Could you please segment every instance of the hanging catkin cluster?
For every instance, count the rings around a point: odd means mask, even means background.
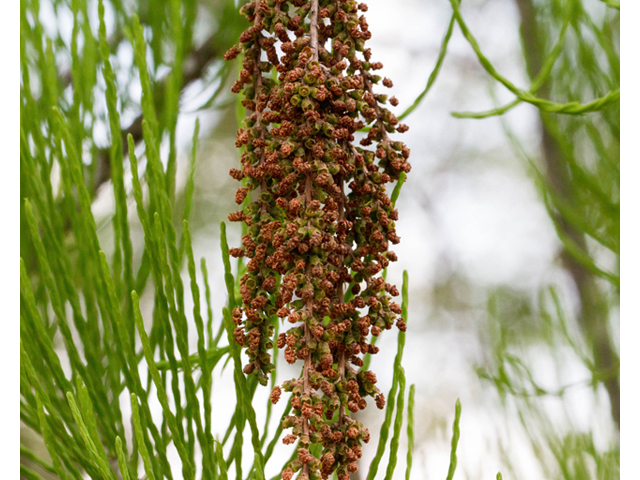
[[[244,127],[238,131],[236,146],[242,149],[242,169],[229,172],[233,178],[244,181],[236,194],[236,202],[246,206],[228,217],[232,221],[244,221],[248,228],[241,247],[230,250],[234,257],[248,256],[247,272],[241,280],[242,308],[234,309],[235,337],[251,359],[244,372],[257,375],[263,385],[273,367],[269,351],[273,344],[273,318],[287,319],[293,326],[275,340],[289,363],[303,362],[301,377],[283,383],[284,390],[291,393],[292,415],[284,419],[284,427],[293,429],[284,439],[285,444],[297,443],[297,458],[282,473],[283,480],[290,480],[298,470],[302,480],[325,478],[336,472],[340,480],[348,480],[362,454],[361,443],[369,441],[369,431],[348,414],[367,407],[366,397],[374,397],[378,408],[384,408],[384,398],[376,386],[376,374],[359,369],[364,365],[360,355],[377,353],[378,347],[369,343],[369,334],[376,336],[396,323],[399,329],[406,329],[399,306],[390,298],[400,293],[383,279],[380,272],[397,257],[388,247],[400,241],[393,224],[398,218],[385,187],[410,170],[409,151],[402,142],[390,140],[389,134],[408,130],[385,106],[388,96],[373,91],[379,83],[391,88],[392,82],[373,73],[383,65],[371,61],[371,52],[364,44],[371,36],[364,15],[367,5],[350,0],[254,0],[240,9],[252,24],[224,57],[229,60],[243,54],[242,69],[231,91],[244,94],[243,105],[248,113]],[[355,133],[367,126],[371,127],[356,146]],[[322,444],[319,459],[312,454],[310,446]],[[278,386],[270,394],[275,404],[282,393]],[[387,101],[397,106],[394,96]]]

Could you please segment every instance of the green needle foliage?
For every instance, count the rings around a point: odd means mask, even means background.
[[[413,455],[415,438],[414,431],[415,389],[415,385],[411,385],[410,388],[408,400],[408,410],[407,431],[408,443],[406,463],[406,467],[405,480],[409,480],[413,463]]]
[[[567,346],[576,360],[588,369],[589,377],[580,382],[554,388],[544,387],[533,372],[533,365],[526,360],[527,341],[508,326],[512,320],[500,313],[504,305],[498,292],[490,296],[488,309],[494,358],[489,368],[479,368],[480,376],[495,385],[505,406],[515,403],[518,415],[547,478],[614,478],[619,470],[619,449],[616,438],[601,451],[592,447],[595,433],[560,432],[543,414],[543,397],[562,397],[570,390],[591,388],[594,394],[602,387],[608,396],[613,430],[620,429],[619,350],[615,341],[620,284],[620,81],[619,2],[606,0],[590,9],[585,2],[575,0],[543,2],[516,0],[521,23],[522,55],[532,86],[526,91],[519,88],[499,73],[483,53],[464,17],[457,0],[450,0],[456,21],[480,63],[490,77],[491,86],[500,84],[516,96],[512,103],[480,113],[454,113],[455,117],[479,119],[503,115],[519,104],[528,103],[538,108],[540,150],[533,154],[512,131],[507,120],[501,116],[501,124],[516,154],[526,162],[561,243],[560,259],[578,295],[579,311],[573,319],[565,311],[566,302],[554,284],[541,291],[534,336],[540,339],[559,370],[564,367],[559,352]]]
[[[466,20],[458,0],[450,0],[453,16],[442,43],[436,64],[422,93],[400,118],[414,111],[429,91],[440,70],[455,23],[489,77],[491,94],[495,85],[500,85],[516,96],[510,103],[481,112],[453,112],[452,116],[463,119],[483,119],[499,115],[505,133],[517,155],[525,161],[562,244],[560,259],[578,294],[580,308],[575,320],[568,318],[556,286],[552,285],[542,291],[537,312],[540,319],[535,335],[545,339],[549,354],[560,370],[563,361],[558,352],[567,345],[591,374],[582,382],[551,389],[541,386],[525,358],[529,346],[526,339],[508,326],[514,319],[497,313],[498,292],[489,299],[489,314],[494,359],[490,372],[485,368],[478,369],[480,376],[494,383],[506,407],[510,397],[517,400],[517,410],[534,452],[549,478],[615,478],[619,468],[619,450],[615,440],[601,452],[592,447],[594,431],[576,441],[571,432],[565,437],[544,416],[540,401],[547,396],[563,397],[570,389],[603,387],[609,398],[612,423],[620,429],[619,351],[613,338],[616,328],[620,286],[620,80],[619,1],[602,0],[600,7],[576,0],[537,2],[530,0],[514,0],[519,14],[523,58],[531,84],[528,89],[519,88],[499,72],[482,50]],[[539,109],[540,153],[531,154],[513,133],[504,115],[525,102]],[[589,461],[598,466],[594,477]],[[455,468],[455,447],[452,451],[452,467]]]
[[[451,443],[450,463],[447,476],[447,480],[452,480],[457,466],[457,448],[460,436],[460,428],[461,408],[461,404],[459,398],[455,405],[455,416],[453,426],[453,433]]]
[[[243,374],[240,348],[234,340],[231,313],[239,303],[239,276],[233,274],[224,222],[220,227],[226,298],[219,331],[214,335],[211,291],[205,260],[195,261],[190,220],[193,204],[199,123],[194,130],[188,178],[183,192],[176,187],[177,124],[183,90],[210,69],[217,70],[213,81],[221,83],[205,106],[214,108],[228,69],[217,62],[243,28],[233,1],[222,1],[213,6],[193,0],[123,2],[118,0],[92,2],[51,0],[54,25],[46,24],[39,0],[21,1],[21,249],[20,302],[21,422],[39,437],[41,445],[21,445],[21,476],[25,478],[98,479],[262,479],[282,435],[282,421],[271,434],[268,429],[273,412],[269,402],[264,426],[259,425],[254,406],[257,383]],[[231,361],[237,407],[223,439],[213,436],[216,401],[212,377]],[[405,380],[401,363],[404,333],[400,336],[384,443],[388,438],[393,405],[397,405],[387,479],[393,474],[404,422]],[[196,24],[207,11],[219,20],[203,44],[195,41]],[[101,212],[96,199],[110,195],[113,200],[111,211]],[[244,442],[253,448],[251,468],[243,467]],[[118,50],[133,51],[133,62],[128,68]],[[71,32],[65,32],[60,19],[66,15],[73,20]],[[406,274],[402,308],[406,319],[407,295]],[[393,203],[398,199],[404,175],[392,194]],[[414,390],[412,386],[409,419],[413,422]],[[124,123],[133,110],[139,116],[130,125]],[[197,338],[195,352],[189,347],[191,337]],[[131,91],[142,92],[138,100]]]
[[[541,162],[524,153],[563,247],[563,257],[579,291],[582,313],[578,320],[583,340],[592,352],[580,356],[593,373],[594,381],[604,385],[610,397],[612,416],[619,429],[619,356],[610,338],[611,312],[619,302],[620,226],[620,129],[620,106],[617,102],[588,115],[572,116],[540,114],[543,145]],[[577,2],[571,2],[567,11],[570,16],[570,46],[578,52],[571,54],[565,48],[559,58],[558,77],[550,77],[543,94],[574,97],[582,93],[605,96],[619,87],[619,12],[609,9],[596,19]],[[558,27],[551,22],[537,22],[529,35],[542,36]],[[523,39],[528,68],[532,73],[538,68],[533,48]],[[584,72],[577,77],[581,81],[570,85],[564,77],[571,68]],[[562,314],[559,299],[554,295],[553,303],[560,318]],[[519,152],[524,152],[516,138],[510,135]],[[601,259],[603,255],[612,259],[604,264]],[[575,351],[576,340],[568,340]],[[566,324],[562,321],[557,324],[561,327]]]

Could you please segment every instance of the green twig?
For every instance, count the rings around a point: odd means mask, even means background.
[[[461,414],[461,404],[458,398],[455,405],[455,415],[453,427],[453,434],[451,442],[451,446],[450,461],[448,472],[446,480],[453,480],[453,479],[457,464],[457,448],[460,435],[460,430],[459,426]]]
[[[406,462],[406,467],[405,480],[410,480],[410,476],[413,462],[414,440],[414,425],[415,419],[414,415],[415,403],[415,384],[411,384],[409,392],[408,405],[407,432],[408,442]]]
[[[424,89],[413,102],[397,119],[402,120],[405,118],[416,109],[426,96],[437,78],[446,55],[449,41],[452,35],[455,23],[455,19],[453,16],[450,21],[446,32],[443,38],[439,51],[435,66],[434,67],[428,78],[427,83]]]
[[[578,102],[562,103],[557,103],[536,97],[530,93],[518,88],[506,78],[500,74],[482,52],[477,41],[470,31],[460,12],[458,0],[450,0],[456,20],[460,27],[462,32],[474,51],[480,63],[489,74],[513,93],[521,100],[537,107],[544,111],[555,113],[577,115],[602,110],[610,104],[619,101],[620,97],[620,88],[610,91],[605,95],[586,104],[582,104]]]

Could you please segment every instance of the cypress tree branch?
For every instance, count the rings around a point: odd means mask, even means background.
[[[607,391],[611,406],[611,416],[620,430],[620,403],[619,358],[614,348],[608,329],[608,313],[604,297],[595,281],[594,275],[564,247],[561,256],[564,266],[571,276],[578,291],[581,307],[579,317],[580,324],[584,337],[592,347],[596,369],[603,374],[601,380]],[[556,121],[551,114],[538,109],[543,159],[549,186],[560,199],[568,205],[572,205],[575,201],[572,190],[569,162],[565,156],[551,127]],[[535,79],[543,67],[542,32],[539,25],[532,0],[515,0],[520,14],[523,50],[529,77]],[[561,213],[556,212],[553,219],[558,229],[583,251],[588,251],[584,234],[572,225]],[[541,98],[549,98],[550,88],[548,82],[540,87],[539,94]]]

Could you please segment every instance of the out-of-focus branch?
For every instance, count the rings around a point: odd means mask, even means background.
[[[574,281],[580,298],[581,310],[579,319],[582,332],[592,349],[596,369],[603,374],[601,380],[607,391],[611,405],[611,414],[619,430],[620,427],[620,403],[619,358],[610,337],[608,326],[608,311],[605,298],[595,281],[595,277],[564,248],[561,255],[564,266]],[[560,199],[570,205],[574,203],[568,162],[565,158],[560,146],[550,130],[547,122],[552,122],[551,114],[539,110],[543,161],[546,168],[546,175],[549,187]],[[515,0],[520,14],[523,47],[528,74],[532,80],[541,70],[544,58],[541,42],[543,34],[538,25],[532,0]],[[554,221],[561,231],[565,235],[584,251],[587,251],[584,234],[569,223],[560,213],[556,213]],[[549,98],[549,83],[541,86],[539,92],[540,98]]]

